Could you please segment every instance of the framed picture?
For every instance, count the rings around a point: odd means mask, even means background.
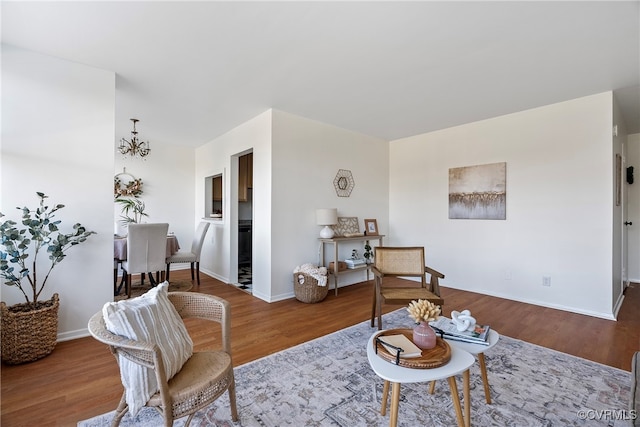
[[[378,233],[378,228],[376,219],[365,219],[364,222],[366,235],[371,236],[376,236],[380,233]]]
[[[506,220],[506,162],[453,168],[449,168],[449,219],[473,219]]]

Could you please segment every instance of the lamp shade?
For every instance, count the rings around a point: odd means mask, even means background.
[[[320,233],[321,238],[331,239],[335,235],[334,230],[329,226],[337,224],[337,208],[327,208],[325,209],[317,209],[316,214],[317,224],[324,226]]]
[[[328,208],[324,209],[317,209],[316,213],[317,225],[333,225],[337,224],[337,208]]]

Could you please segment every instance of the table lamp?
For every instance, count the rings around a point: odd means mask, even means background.
[[[334,230],[329,226],[337,224],[337,208],[327,208],[323,209],[317,209],[316,212],[317,224],[325,227],[320,232],[320,238],[332,238],[334,235]]]

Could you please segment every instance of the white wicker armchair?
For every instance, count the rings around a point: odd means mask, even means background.
[[[169,292],[168,297],[182,318],[200,318],[220,323],[222,334],[222,349],[213,351],[194,352],[174,377],[167,381],[162,358],[157,345],[128,339],[110,332],[106,327],[102,312],[96,313],[89,321],[89,331],[94,338],[108,345],[117,360],[121,356],[140,365],[153,369],[160,389],[147,401],[145,406],[156,408],[163,416],[165,426],[173,426],[173,420],[187,416],[187,427],[195,413],[206,407],[228,390],[232,420],[237,421],[238,417],[236,404],[235,383],[231,353],[230,328],[230,306],[228,302],[216,296],[189,292]],[[129,409],[125,399],[126,390],[117,408],[112,426],[118,426],[122,418]]]

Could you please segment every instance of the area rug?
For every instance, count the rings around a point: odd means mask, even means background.
[[[228,394],[196,415],[191,426],[241,426],[254,427],[287,426],[331,426],[354,427],[388,426],[389,412],[384,417],[379,414],[383,381],[372,371],[367,361],[366,342],[375,331],[368,321],[235,368],[237,387],[237,402],[240,421],[231,422]],[[630,393],[631,373],[507,337],[503,335],[497,344],[485,353],[493,404],[486,404],[478,364],[471,367],[471,423],[477,426],[631,426],[627,405]],[[398,426],[456,426],[456,419],[447,382],[438,381],[434,395],[428,394],[428,384],[402,384]],[[144,409],[134,418],[127,414],[122,422],[122,426],[148,427],[162,425],[161,418],[154,410]],[[400,328],[412,326],[405,311],[401,309],[384,316],[385,328]],[[77,423],[82,427],[109,426],[113,412]],[[175,422],[174,426],[184,426],[184,418]],[[457,388],[462,389],[461,378]]]
[[[136,297],[141,295],[151,289],[151,284],[147,278],[143,287],[140,281],[133,281],[132,286],[131,293],[131,297]],[[193,285],[190,281],[170,281],[168,292],[172,292],[181,291],[185,292],[192,289]],[[124,288],[124,286],[119,295],[115,296],[115,301],[119,301],[128,298]]]

